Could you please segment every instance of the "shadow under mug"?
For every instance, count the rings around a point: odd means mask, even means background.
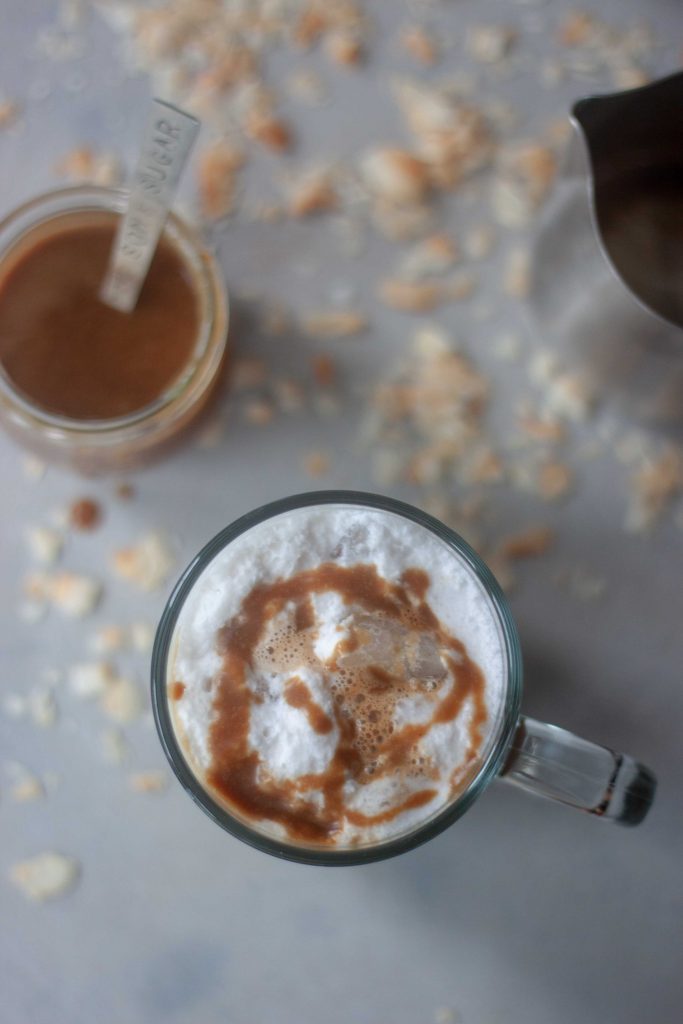
[[[521,715],[522,661],[518,632],[504,595],[488,567],[458,534],[421,510],[391,498],[361,492],[332,490],[295,495],[266,505],[241,517],[214,537],[190,563],[173,590],[161,618],[155,640],[152,659],[152,706],[161,742],[175,775],[192,798],[217,824],[249,845],[281,858],[314,865],[346,865],[366,863],[391,857],[409,850],[436,836],[460,817],[495,778],[603,818],[626,825],[640,824],[652,803],[657,783],[651,771],[630,757],[578,737],[565,730]],[[208,791],[191,767],[175,734],[169,702],[167,670],[177,620],[188,595],[211,561],[239,536],[268,520],[305,507],[328,505],[364,507],[409,519],[437,537],[467,565],[488,598],[502,638],[505,663],[505,691],[497,725],[476,770],[466,787],[443,809],[406,833],[385,841],[339,849],[302,844],[269,836],[231,811]]]

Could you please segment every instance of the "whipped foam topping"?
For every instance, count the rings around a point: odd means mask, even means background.
[[[168,676],[174,724],[188,759],[201,783],[236,815],[264,833],[298,843],[340,848],[378,843],[413,830],[442,809],[464,788],[487,752],[498,728],[505,689],[505,659],[499,625],[487,594],[463,558],[426,528],[395,514],[360,506],[326,505],[295,510],[267,520],[235,539],[208,564],[183,606],[173,635]]]

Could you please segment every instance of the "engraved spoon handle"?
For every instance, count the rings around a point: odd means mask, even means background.
[[[133,180],[126,212],[120,222],[114,242],[106,275],[100,290],[100,299],[106,304],[122,312],[130,313],[134,308],[162,232],[175,191],[201,124],[195,117],[162,100],[154,98],[146,125],[141,152]]]

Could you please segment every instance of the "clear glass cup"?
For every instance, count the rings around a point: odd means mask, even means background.
[[[199,308],[199,328],[192,356],[181,376],[153,403],[118,419],[80,420],[51,414],[20,393],[0,367],[0,423],[21,444],[45,460],[60,462],[88,475],[133,467],[160,453],[178,439],[203,410],[218,387],[225,356],[228,324],[228,305],[225,287],[218,264],[195,231],[171,212],[164,230],[165,237],[176,248],[190,273]],[[74,228],[106,213],[120,216],[126,208],[127,192],[94,186],[80,186],[50,191],[22,205],[0,222],[0,274],[42,239],[60,230],[60,226]]]
[[[162,614],[153,649],[151,681],[153,711],[160,739],[173,771],[190,796],[219,826],[254,847],[281,858],[314,865],[347,865],[371,862],[400,854],[428,841],[456,821],[496,778],[614,822],[633,826],[642,821],[651,805],[657,782],[650,770],[629,757],[580,738],[563,729],[520,715],[522,691],[522,658],[517,630],[505,597],[488,567],[460,536],[433,517],[409,505],[390,498],[359,492],[330,490],[284,498],[250,512],[217,534],[195,557],[177,583]],[[470,568],[486,594],[500,631],[505,661],[505,690],[493,734],[483,752],[474,776],[448,806],[406,834],[371,845],[340,849],[311,846],[273,838],[233,813],[206,789],[191,767],[175,734],[168,692],[168,672],[175,627],[184,602],[208,565],[224,548],[253,527],[303,507],[326,505],[360,506],[392,513],[417,523],[442,540]]]

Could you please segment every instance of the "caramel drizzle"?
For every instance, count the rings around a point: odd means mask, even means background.
[[[325,563],[285,579],[255,586],[244,600],[238,613],[218,632],[218,646],[223,662],[216,690],[209,739],[211,761],[206,781],[230,806],[250,820],[267,820],[281,824],[292,840],[332,846],[345,821],[360,827],[387,823],[408,810],[428,804],[439,792],[431,785],[411,793],[401,804],[369,816],[346,806],[343,787],[350,778],[362,786],[389,774],[409,772],[429,779],[435,769],[415,754],[418,743],[435,724],[453,721],[470,700],[472,709],[465,762],[450,781],[456,788],[475,766],[487,717],[482,670],[469,658],[463,643],[446,631],[425,600],[430,580],[423,570],[409,568],[395,585],[380,577],[374,565],[341,566]],[[339,737],[335,754],[325,771],[282,782],[270,777],[249,742],[250,708],[263,699],[251,690],[246,679],[269,623],[286,607],[293,608],[293,628],[298,646],[312,644],[309,633],[316,620],[310,596],[332,591],[339,594],[347,605],[410,629],[415,636],[426,632],[436,639],[453,681],[445,695],[430,695],[435,707],[428,722],[407,724],[396,731],[390,721],[397,699],[415,692],[425,696],[419,680],[408,680],[403,661],[389,666],[369,665],[347,671],[344,660],[367,640],[361,624],[337,650],[329,679],[334,696],[333,720],[314,700],[304,681],[294,675],[288,682],[284,695],[287,703],[304,711],[313,730],[324,734],[337,727]],[[322,795],[322,806],[309,799],[312,789]],[[266,649],[271,656],[276,654],[272,646]]]

